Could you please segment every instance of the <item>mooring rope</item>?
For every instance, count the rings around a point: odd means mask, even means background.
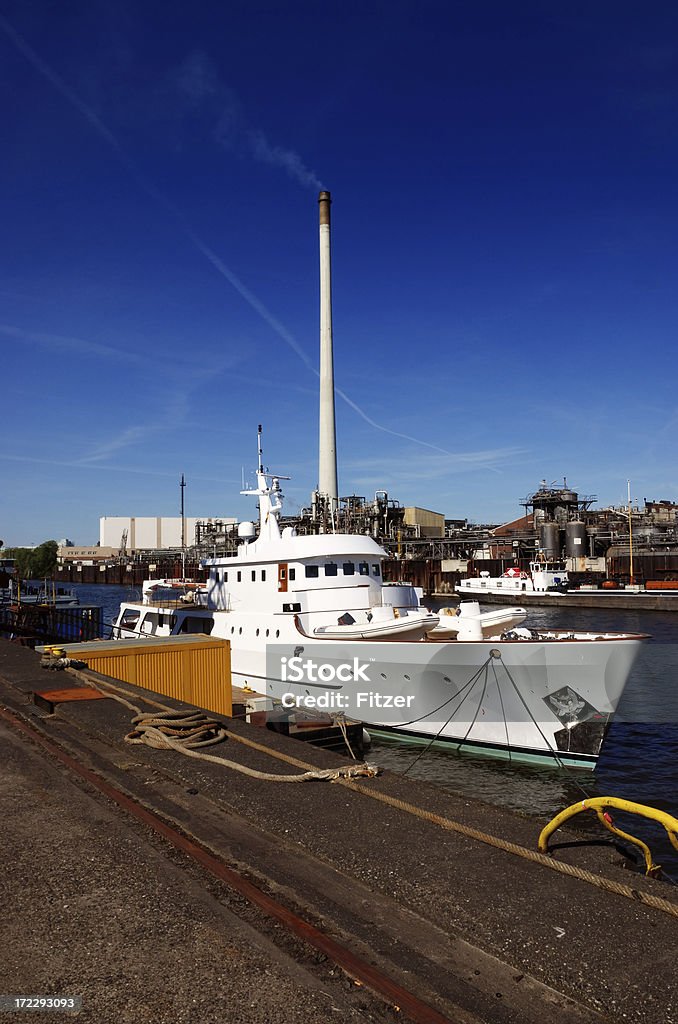
[[[616,894],[626,897],[674,916],[678,918],[678,905],[664,899],[566,863],[558,861],[547,855],[537,852],[434,813],[360,784],[347,780],[340,783],[351,789],[445,829],[521,857],[560,873],[574,877]]]
[[[465,837],[522,858],[564,875],[583,881],[598,888],[629,899],[678,918],[678,904],[570,864],[556,860],[551,856],[537,852],[427,810],[354,781],[350,774],[361,768],[368,769],[362,773],[370,778],[380,770],[370,765],[349,765],[342,774],[328,776],[323,773],[315,775],[316,770],[306,762],[270,748],[244,737],[229,733],[229,738],[275,758],[308,770],[304,775],[294,776],[266,775],[222,759],[184,749],[182,753],[227,765],[256,777],[278,781],[304,781],[310,777],[328,778],[351,790],[409,814],[445,830],[455,832]],[[69,672],[81,677],[103,693],[137,711],[137,707],[122,697],[108,691],[108,687],[119,690],[107,682],[105,690],[87,674],[68,668]],[[164,711],[173,710],[149,698],[141,697],[141,700]],[[174,740],[170,740],[166,745],[174,750]],[[329,769],[329,773],[342,771],[342,769]]]
[[[155,749],[172,749],[188,756],[211,762],[263,781],[294,783],[318,780],[337,780],[376,776],[380,772],[378,767],[364,762],[326,769],[319,769],[295,759],[284,757],[280,758],[307,769],[303,774],[289,775],[262,772],[231,760],[204,753],[194,748],[216,744],[230,738],[243,742],[242,738],[228,732],[222,724],[197,711],[178,711],[154,701],[148,701],[160,710],[150,713],[143,713],[139,707],[121,695],[126,692],[107,683],[102,685],[88,674],[69,668],[76,676],[84,679],[102,694],[137,712],[132,721],[134,728],[124,738],[126,743],[147,745]],[[270,753],[269,749],[262,744],[245,741],[248,746]]]

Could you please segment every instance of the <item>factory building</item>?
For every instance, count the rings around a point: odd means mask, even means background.
[[[221,517],[164,517],[106,516],[100,518],[100,546],[114,549],[121,554],[132,554],[142,551],[156,551],[192,547],[197,543],[196,525],[210,523],[228,526],[237,523],[236,519],[225,519]]]
[[[445,515],[418,507],[404,507],[404,524],[414,528],[414,535],[423,538],[441,538],[445,536]]]

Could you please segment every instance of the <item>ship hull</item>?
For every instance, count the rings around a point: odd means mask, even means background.
[[[144,634],[151,638],[169,634],[185,632],[184,622],[191,622],[189,632],[208,632],[231,642],[232,683],[267,695],[289,708],[320,710],[358,720],[376,730],[415,741],[432,742],[524,761],[593,768],[644,636],[627,634],[543,633],[532,639],[487,639],[472,641],[325,640],[306,633],[296,615],[217,611],[122,605],[119,623],[125,622],[126,610],[147,615],[147,621],[164,622],[163,628]],[[131,630],[117,627],[117,636],[139,636],[136,626]]]
[[[388,643],[323,641],[297,636],[287,644],[278,639],[264,651],[233,644],[232,665],[234,682],[264,693],[290,707],[315,708],[345,715],[392,736],[479,751],[518,760],[593,768],[642,641],[636,638],[512,641]],[[340,666],[352,666],[358,657],[358,679],[341,679]],[[320,665],[326,666],[325,681],[316,674]],[[310,661],[311,674],[302,667]]]

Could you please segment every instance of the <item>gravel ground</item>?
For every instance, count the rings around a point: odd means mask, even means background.
[[[78,1020],[116,1024],[200,1022],[251,1022],[255,1024],[324,1024],[329,1020],[373,1020],[369,997],[343,991],[343,978],[327,986],[206,890],[194,873],[176,865],[166,850],[158,850],[140,827],[133,828],[103,801],[82,791],[67,775],[0,723],[0,742],[4,753],[0,777],[0,813],[4,826],[0,834],[0,856],[4,866],[2,888],[2,962],[0,969],[1,994],[80,995],[84,1004]],[[35,1020],[35,1013],[16,1012],[7,1020]]]

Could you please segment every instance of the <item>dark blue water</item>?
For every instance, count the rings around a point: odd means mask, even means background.
[[[541,827],[556,813],[586,796],[616,796],[654,806],[678,817],[678,613],[641,612],[605,610],[533,608],[526,624],[533,627],[647,633],[652,635],[636,663],[595,771],[568,771],[516,764],[496,759],[431,748],[413,764],[421,748],[408,744],[374,739],[368,758],[391,770],[428,781],[463,796],[510,808],[535,818],[535,841]],[[657,861],[678,879],[678,853],[670,845],[661,826],[615,812],[619,826],[647,841]],[[80,602],[103,605],[105,622],[113,622],[121,601],[139,599],[140,588],[77,585]],[[603,832],[592,813],[577,816],[576,826],[589,828],[597,835]]]
[[[105,633],[106,637],[110,636],[110,628],[117,616],[121,602],[127,601],[137,601],[141,599],[141,587],[100,585],[84,585],[78,584],[73,586],[73,590],[77,593],[81,605],[91,604],[103,607],[103,614]]]

